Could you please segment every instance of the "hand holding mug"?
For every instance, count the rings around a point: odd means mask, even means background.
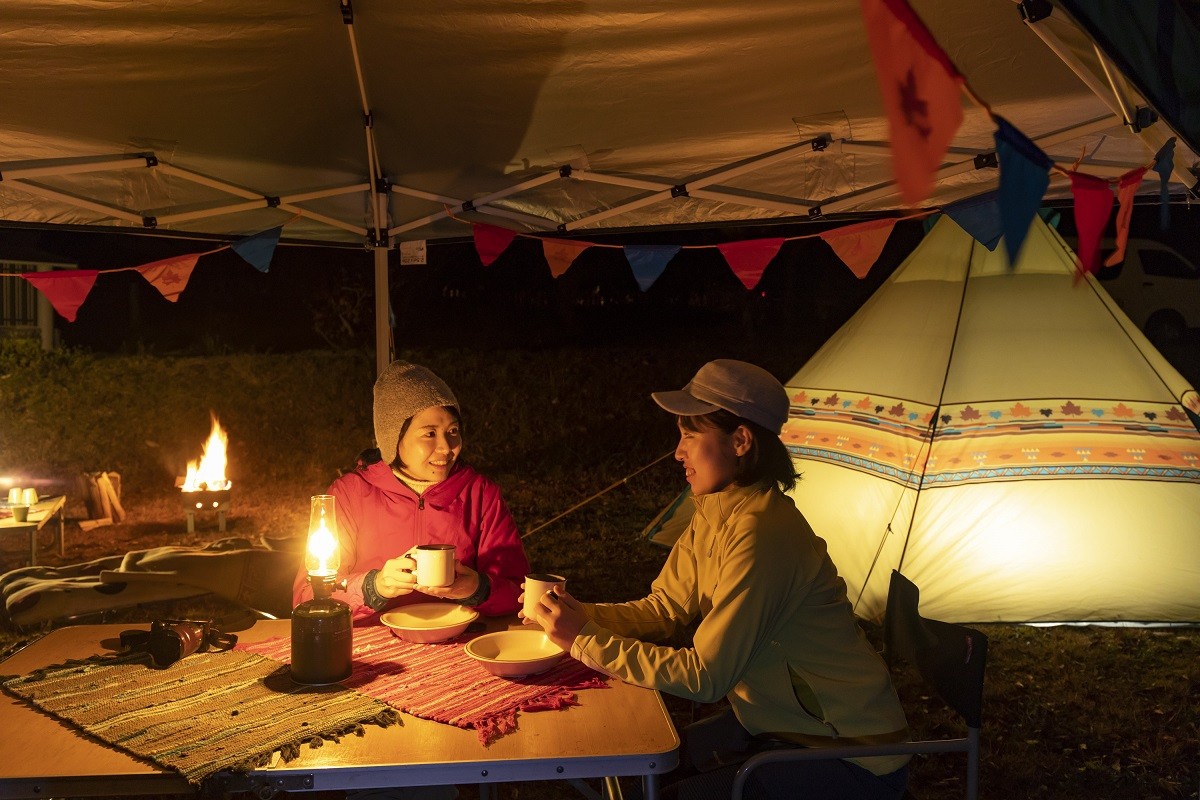
[[[375,592],[385,598],[393,598],[411,593],[416,587],[416,579],[414,573],[416,566],[415,561],[406,554],[397,558],[389,559],[377,573],[375,579]]]
[[[569,654],[573,644],[580,631],[589,620],[588,616],[581,603],[565,591],[565,587],[559,586],[545,593],[538,602],[534,617],[541,626],[549,639]]]
[[[527,624],[534,624],[538,622],[536,613],[539,602],[547,592],[557,587],[561,591],[565,592],[566,579],[562,576],[545,573],[527,574],[522,584],[523,592],[519,598],[523,608],[518,612],[518,616]]]
[[[463,564],[456,558],[453,563],[454,573],[453,581],[449,585],[443,586],[428,586],[419,582],[415,585],[417,590],[430,596],[454,600],[460,600],[471,597],[479,589],[480,579],[478,572]]]

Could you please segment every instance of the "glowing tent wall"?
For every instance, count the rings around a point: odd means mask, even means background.
[[[783,437],[803,478],[794,493],[797,504],[829,546],[861,617],[882,615],[890,569],[899,568],[922,588],[922,611],[936,618],[960,621],[1200,621],[1200,434],[1184,408],[1200,412],[1200,396],[1155,350],[1093,279],[1076,277],[1073,255],[1054,231],[1036,219],[1015,269],[1010,270],[1002,246],[991,253],[945,217],[880,290],[787,384],[793,407]]]

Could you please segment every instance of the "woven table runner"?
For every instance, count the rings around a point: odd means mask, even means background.
[[[486,746],[501,736],[517,729],[518,712],[557,709],[578,705],[575,690],[608,687],[606,677],[567,655],[547,672],[516,679],[495,677],[463,651],[466,643],[480,634],[467,634],[447,642],[432,644],[409,643],[395,636],[384,626],[354,628],[353,673],[342,685],[378,699],[413,716],[475,730],[481,743]],[[256,652],[282,662],[290,661],[290,639],[283,637],[240,646],[236,649]]]
[[[244,651],[191,655],[164,669],[152,669],[145,654],[109,655],[42,668],[26,676],[3,679],[3,689],[108,744],[177,771],[194,785],[221,769],[246,770],[266,765],[277,750],[285,761],[295,757],[304,742],[316,746],[324,739],[337,739],[345,733],[362,733],[362,724],[370,722],[385,727],[399,721],[395,711],[379,701],[338,685],[318,687],[296,685],[281,663]]]

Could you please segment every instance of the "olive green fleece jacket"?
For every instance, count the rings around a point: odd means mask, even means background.
[[[694,497],[697,508],[689,527],[674,546],[648,597],[620,604],[584,604],[590,618],[572,644],[571,654],[582,662],[625,681],[708,704],[726,696],[740,722],[751,733],[790,734],[812,744],[902,740],[906,734],[906,720],[885,665],[855,623],[845,586],[828,555],[825,541],[816,536],[791,499],[767,483]],[[859,764],[877,774],[886,774],[906,764],[908,755],[856,759]],[[652,644],[699,618],[691,647],[681,648]]]

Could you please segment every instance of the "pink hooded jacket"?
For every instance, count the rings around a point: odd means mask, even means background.
[[[530,569],[515,524],[496,484],[462,462],[447,479],[430,487],[420,496],[395,477],[387,463],[380,460],[337,478],[328,492],[336,497],[342,563],[338,576],[347,580],[347,590],[332,595],[350,605],[356,624],[375,622],[377,612],[364,604],[362,585],[368,571],[381,568],[388,559],[398,557],[417,544],[444,543],[456,545],[456,557],[471,568],[488,576],[491,584],[489,596],[475,608],[482,614],[494,616],[514,613],[519,607],[520,584]],[[453,602],[415,592],[391,599],[384,610],[418,602]],[[312,597],[312,590],[302,567],[293,586],[294,605]]]

